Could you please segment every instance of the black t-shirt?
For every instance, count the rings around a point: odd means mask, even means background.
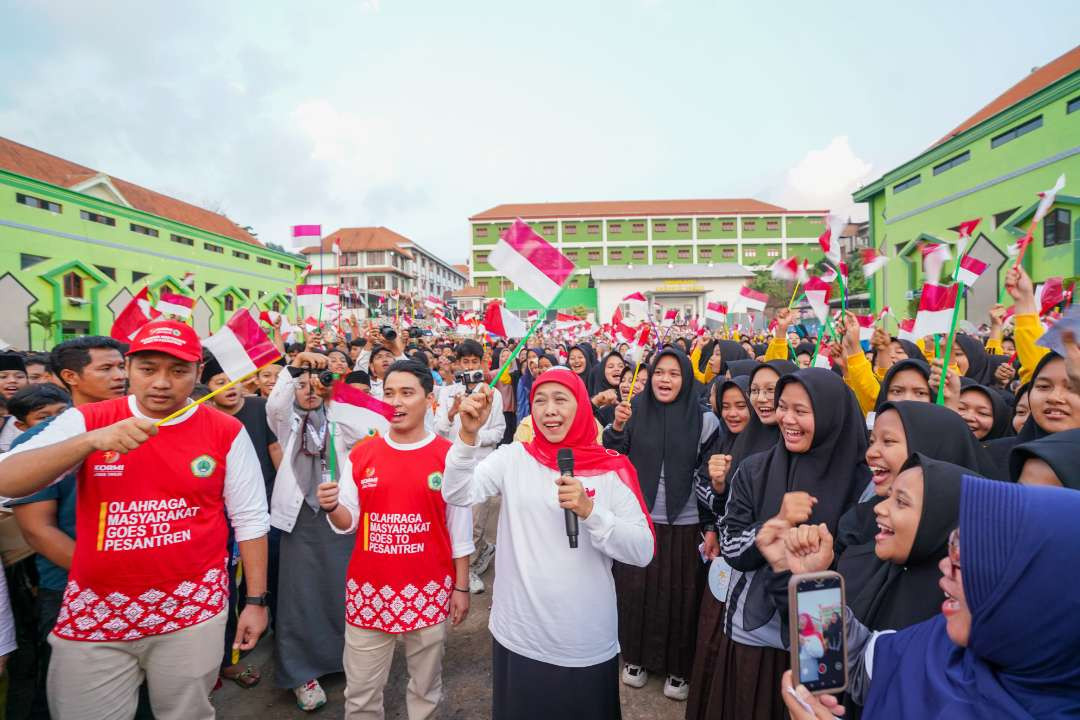
[[[233,416],[243,424],[253,444],[260,463],[267,493],[268,501],[271,495],[276,472],[268,450],[269,446],[278,441],[268,422],[266,412],[266,399],[253,396],[245,396],[243,407]]]

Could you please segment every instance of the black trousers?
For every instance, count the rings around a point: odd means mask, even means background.
[[[492,720],[552,720],[556,718],[572,718],[576,720],[622,720],[619,694],[619,664],[617,655],[602,663],[586,667],[562,667],[527,658],[508,650],[493,638],[493,705]]]

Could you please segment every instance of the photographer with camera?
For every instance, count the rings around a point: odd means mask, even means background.
[[[362,370],[369,373],[372,396],[381,399],[383,395],[383,379],[391,364],[395,361],[408,359],[404,353],[403,345],[396,330],[390,325],[385,325],[378,327],[369,327],[366,334],[366,346],[360,351],[354,366],[354,370]]]
[[[333,376],[327,355],[306,350],[297,354],[289,365],[281,372],[266,402],[266,416],[283,449],[271,499],[271,525],[282,532],[279,551],[278,612],[274,636],[276,655],[274,685],[293,690],[299,707],[306,711],[314,710],[326,703],[326,696],[317,679],[324,675],[343,672],[345,600],[344,583],[355,537],[339,535],[331,529],[317,499],[317,487],[329,479],[330,421],[327,408]],[[355,437],[366,429],[348,429]]]
[[[438,400],[435,418],[435,432],[444,438],[451,440],[456,438],[461,428],[460,407],[465,396],[473,393],[484,384],[483,359],[485,352],[480,343],[472,339],[465,339],[456,347],[455,352],[457,360],[453,384],[442,387]],[[486,528],[490,514],[497,509],[497,500],[489,498],[473,507],[473,536],[475,551],[470,567],[469,591],[475,594],[484,592],[485,586],[480,576],[488,569],[495,552],[495,544],[487,539]],[[505,431],[505,420],[502,412],[491,412],[478,433],[475,453],[477,458],[482,459],[494,451],[502,439]]]

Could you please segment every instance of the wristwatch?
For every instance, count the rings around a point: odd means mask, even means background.
[[[264,607],[268,606],[270,592],[264,592],[263,594],[254,596],[245,596],[244,600],[246,605],[260,606]]]

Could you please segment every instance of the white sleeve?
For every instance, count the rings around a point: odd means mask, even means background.
[[[368,371],[371,352],[369,348],[365,346],[359,353],[353,369],[359,371]]]
[[[14,455],[24,452],[41,448],[67,440],[87,432],[84,415],[75,408],[69,408],[56,418],[43,430],[27,441],[10,450],[6,453],[0,454],[0,462]],[[57,483],[79,467],[78,463],[51,481],[49,485]],[[27,495],[32,495],[48,486],[44,486]],[[12,498],[0,498],[1,504]]]
[[[581,520],[580,525],[586,529],[593,545],[597,550],[619,562],[640,567],[646,567],[653,559],[655,542],[652,529],[637,497],[616,477],[611,485],[613,490],[609,508],[596,504],[588,518]]]
[[[476,446],[467,445],[457,438],[447,454],[446,459],[442,491],[444,499],[448,504],[462,506],[471,506],[494,496],[501,494],[506,462],[510,452],[514,452],[512,444],[497,449],[477,464],[475,457]]]
[[[268,423],[284,449],[289,436],[292,409],[295,399],[295,382],[286,366],[279,374],[265,405]]]
[[[351,460],[347,456],[341,464],[341,474],[338,480],[339,491],[338,504],[350,512],[351,518],[349,527],[345,529],[340,529],[330,521],[329,515],[327,515],[327,521],[334,532],[338,534],[352,534],[356,532],[358,527],[360,514],[358,494],[358,490],[353,476]]]
[[[473,536],[473,523],[471,507],[463,507],[447,504],[446,519],[452,546],[452,558],[457,558],[469,556],[475,551]]]
[[[265,486],[260,463],[251,440],[245,428],[241,427],[226,457],[226,470],[224,486],[224,499],[227,513],[238,542],[256,539],[268,534],[270,525]]]
[[[5,574],[0,571],[0,656],[6,655],[14,651],[17,647],[14,621],[8,591]]]
[[[454,398],[458,393],[452,392],[456,386],[453,385],[442,388],[439,393],[437,406],[435,414],[435,432],[445,439],[454,440],[451,436],[453,428],[453,424],[448,417],[448,413]]]
[[[505,420],[501,408],[501,400],[497,408],[494,404],[495,399],[501,396],[493,395],[493,403],[487,420],[477,433],[477,443],[482,446],[487,447],[496,447],[502,439],[505,433]]]

